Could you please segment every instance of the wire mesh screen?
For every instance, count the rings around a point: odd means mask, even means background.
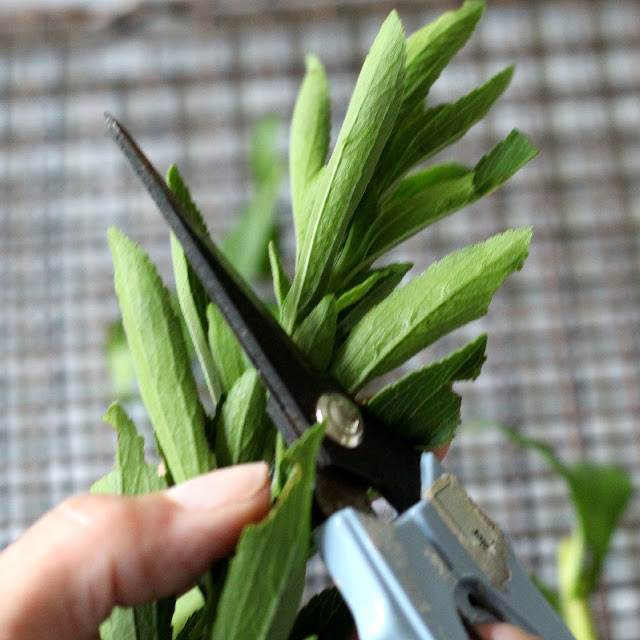
[[[249,126],[264,113],[275,113],[283,120],[278,143],[285,156],[287,127],[307,51],[316,53],[325,63],[331,84],[334,139],[359,67],[390,5],[386,2],[326,2],[320,3],[218,3],[207,9],[186,4],[154,5],[119,16],[38,15],[0,25],[0,275],[0,547],[5,546],[41,514],[70,493],[84,491],[112,466],[116,438],[100,419],[112,397],[103,354],[107,327],[118,315],[105,230],[115,224],[144,246],[169,281],[171,269],[167,230],[153,206],[104,133],[102,114],[108,109],[124,121],[159,169],[178,163],[215,236],[224,233],[251,192],[246,167]],[[483,331],[489,332],[488,360],[478,381],[462,385],[464,418],[500,421],[549,442],[566,460],[617,461],[632,473],[636,488],[640,477],[640,165],[640,11],[636,3],[517,2],[491,4],[474,37],[433,88],[432,101],[452,101],[510,63],[518,64],[513,84],[488,117],[455,146],[453,157],[472,165],[514,126],[530,134],[541,155],[494,195],[437,224],[399,248],[393,258],[414,262],[414,275],[446,253],[510,227],[534,225],[535,233],[529,261],[497,294],[487,316],[430,348],[420,362],[444,355]],[[543,581],[554,583],[556,543],[569,532],[572,516],[564,486],[537,457],[509,444],[494,430],[472,432],[462,427],[448,461],[473,496],[510,532],[520,557]],[[595,609],[602,638],[637,639],[640,626],[640,510],[634,501],[615,537]],[[452,3],[396,2],[408,33],[436,17]],[[294,251],[287,190],[281,193],[283,251],[291,271]],[[142,409],[134,407],[134,416],[150,438]]]

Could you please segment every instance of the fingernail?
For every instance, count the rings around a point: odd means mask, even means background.
[[[170,488],[164,493],[172,500],[184,508],[190,510],[206,510],[237,502],[247,501],[259,493],[268,484],[268,466],[264,461],[233,466],[207,473]]]

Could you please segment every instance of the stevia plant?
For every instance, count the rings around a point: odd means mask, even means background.
[[[453,161],[424,166],[424,162],[462,137],[476,123],[481,120],[509,84],[514,68],[507,68],[455,102],[432,106],[426,101],[430,88],[455,53],[466,43],[482,14],[483,3],[471,1],[406,38],[397,12],[392,12],[380,29],[359,75],[338,137],[329,155],[330,110],[329,84],[320,60],[310,55],[291,122],[289,157],[291,197],[297,247],[293,279],[289,279],[274,241],[268,248],[278,320],[318,370],[329,372],[354,394],[373,379],[392,371],[444,335],[485,314],[494,293],[510,273],[521,268],[528,251],[531,229],[510,230],[448,255],[402,286],[411,264],[381,264],[377,261],[400,243],[440,219],[493,191],[537,154],[527,137],[514,130],[471,168]],[[242,640],[345,637],[352,623],[336,590],[324,591],[298,613],[310,547],[312,493],[316,453],[324,431],[318,424],[290,448],[286,448],[265,413],[265,391],[217,308],[207,299],[177,240],[170,238],[179,311],[172,307],[169,293],[145,252],[117,229],[109,229],[116,291],[142,400],[149,415],[166,474],[159,479],[143,458],[141,438],[121,405],[112,405],[105,418],[119,433],[115,470],[95,485],[93,490],[135,494],[179,482],[218,467],[264,458],[274,466],[273,507],[263,522],[245,528],[233,559],[213,567],[187,596],[131,609],[116,609],[101,630],[103,640],[127,637]],[[480,336],[451,355],[405,376],[367,400],[369,407],[394,433],[421,449],[430,449],[450,441],[460,420],[460,399],[451,388],[455,381],[477,378],[485,358],[486,336]],[[172,166],[166,180],[203,232],[207,228],[178,169]],[[195,364],[205,382],[206,401],[196,385],[188,344],[192,342]],[[251,224],[235,240],[248,254],[255,230]]]
[[[477,421],[469,427],[497,427],[503,434],[520,447],[533,451],[542,457],[553,471],[566,485],[575,514],[573,527],[569,536],[561,540],[557,550],[557,588],[552,588],[536,579],[539,588],[565,621],[577,640],[597,640],[597,626],[594,620],[591,599],[597,589],[599,581],[615,530],[632,496],[633,488],[629,475],[619,466],[612,464],[600,464],[584,461],[569,464],[561,460],[547,444],[537,439],[527,437],[513,428],[505,425]]]

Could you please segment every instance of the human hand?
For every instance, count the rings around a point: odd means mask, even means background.
[[[116,605],[133,606],[181,592],[193,584],[215,560],[228,555],[235,545],[243,527],[262,518],[268,510],[270,493],[267,466],[261,462],[212,472],[162,492],[133,498],[101,495],[72,497],[44,516],[16,542],[0,554],[0,594],[3,604],[0,610],[0,640],[86,640],[98,638],[98,627]],[[482,640],[530,640],[534,638],[509,625],[481,625],[476,629]]]
[[[136,497],[85,495],[70,498],[44,516],[19,539],[0,554],[0,640],[88,640],[98,638],[98,627],[116,605],[133,606],[181,592],[195,583],[214,561],[230,554],[245,524],[260,520],[269,511],[270,485],[266,463],[254,463],[211,472],[163,492]]]

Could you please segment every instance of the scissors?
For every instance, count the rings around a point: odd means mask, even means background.
[[[314,498],[323,520],[313,537],[329,571],[352,612],[361,640],[466,640],[478,637],[472,627],[481,622],[506,621],[547,640],[571,640],[573,636],[527,575],[502,530],[470,498],[455,477],[444,468],[432,452],[421,453],[397,437],[343,389],[331,375],[317,372],[207,235],[201,231],[123,126],[111,114],[105,114],[107,129],[132,166],[183,247],[186,256],[212,301],[217,305],[268,390],[268,413],[288,446],[318,421],[325,424],[325,436],[318,454]],[[382,495],[398,514],[392,521],[377,518],[367,497],[370,486]]]

